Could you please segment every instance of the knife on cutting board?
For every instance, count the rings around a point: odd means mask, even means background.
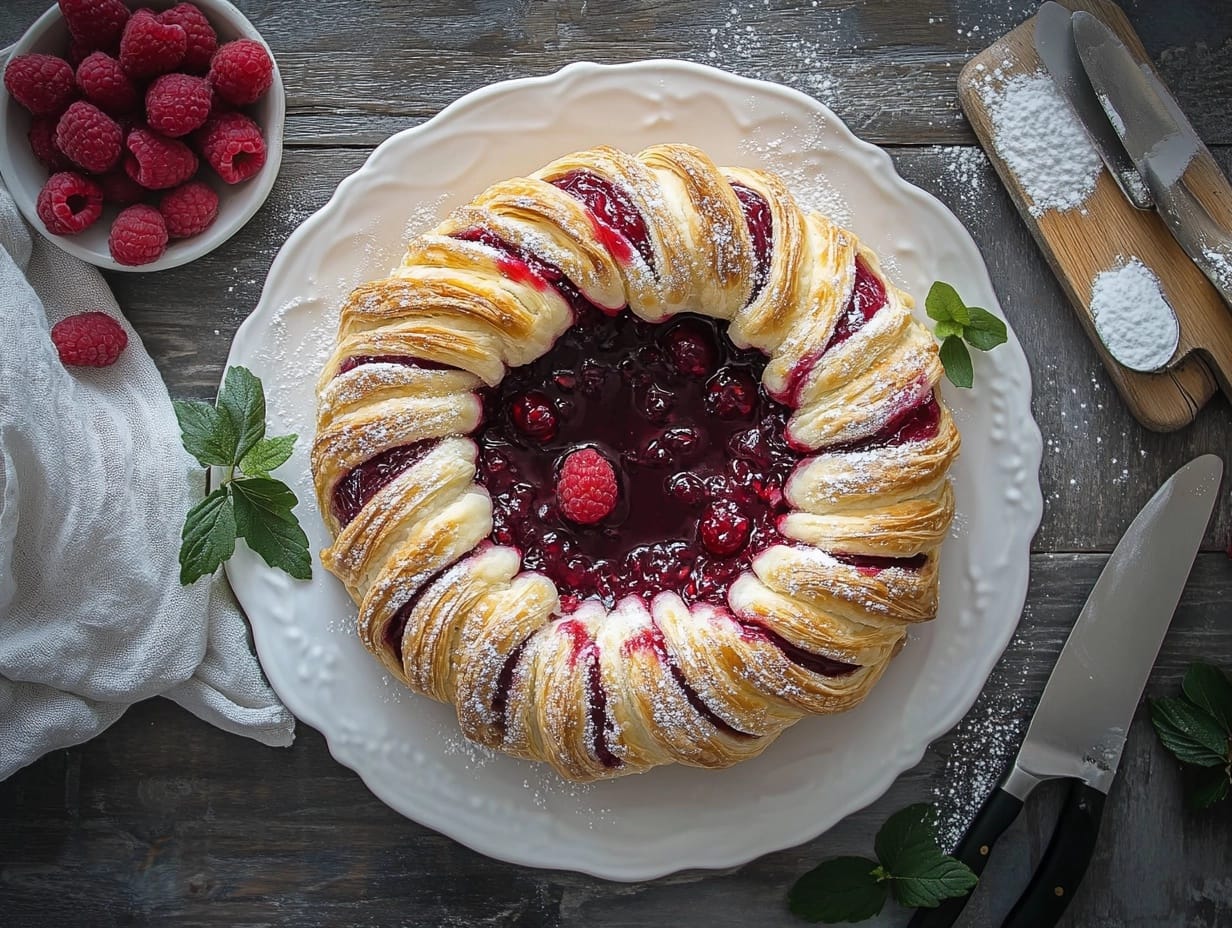
[[[1049,71],[1056,85],[1078,117],[1094,147],[1123,194],[1136,208],[1144,210],[1152,208],[1154,203],[1134,164],[1105,114],[1087,75],[1075,46],[1072,30],[1072,11],[1053,0],[1048,0],[1039,9],[1034,20],[1034,42],[1037,53]]]
[[[1029,794],[1044,780],[1069,779],[1072,785],[1048,846],[1030,882],[1004,922],[1002,928],[1050,928],[1060,919],[1086,871],[1095,847],[1105,799],[1116,773],[1133,715],[1188,578],[1216,500],[1223,470],[1221,458],[1205,454],[1181,468],[1146,503],[1116,546],[1081,611],[1052,672],[1013,766],[986,800],[953,854],[978,874],[983,871],[994,844],[1016,818]],[[959,919],[966,897],[917,911],[909,928],[946,928]]]
[[[1224,216],[1232,216],[1232,193],[1216,162],[1171,95],[1148,64],[1140,64],[1121,41],[1101,20],[1084,11],[1072,15],[1073,43],[1091,85],[1111,127],[1131,159],[1166,225],[1190,259],[1200,268],[1228,305],[1232,307],[1232,230],[1223,227],[1212,215],[1207,203],[1216,202]],[[1078,112],[1084,123],[1094,117]]]

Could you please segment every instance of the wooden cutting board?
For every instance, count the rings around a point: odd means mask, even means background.
[[[1031,18],[968,62],[959,77],[959,100],[978,138],[1057,277],[1113,381],[1134,416],[1149,429],[1171,432],[1190,423],[1204,404],[1221,388],[1232,399],[1232,312],[1198,268],[1186,256],[1155,211],[1137,211],[1124,197],[1105,168],[1093,193],[1081,209],[1045,211],[1040,217],[1032,216],[1024,189],[994,148],[991,116],[981,92],[989,75],[999,70],[998,82],[1047,70],[1034,49],[1035,18]],[[1096,335],[1090,309],[1092,285],[1097,274],[1116,267],[1135,256],[1154,271],[1181,324],[1180,347],[1169,370],[1151,375],[1132,371],[1115,362]],[[1211,159],[1190,165],[1190,188],[1209,192],[1203,200],[1226,228],[1232,229],[1232,187]],[[1110,0],[1060,0],[1069,9],[1090,11],[1115,31],[1140,61],[1150,62],[1144,48],[1122,11]]]

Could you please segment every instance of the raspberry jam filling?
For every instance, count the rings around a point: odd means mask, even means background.
[[[743,185],[731,184],[740,203],[753,244],[756,261],[756,274],[750,302],[758,296],[763,288],[769,272],[770,262],[773,246],[773,226],[771,209],[766,200],[757,192]]]
[[[454,239],[481,244],[502,253],[496,264],[506,277],[517,282],[526,283],[539,290],[543,290],[550,286],[559,293],[576,313],[592,306],[560,268],[537,255],[506,241],[492,231],[481,228],[472,228],[451,235]]]
[[[602,682],[598,645],[581,622],[570,620],[560,624],[560,630],[572,638],[571,664],[576,665],[578,661],[585,661],[587,673],[588,705],[594,755],[605,768],[618,768],[622,762],[610,749],[609,736],[613,727],[607,715],[607,698]]]
[[[633,259],[629,245],[636,249],[650,269],[656,268],[654,250],[644,218],[627,191],[610,181],[591,172],[580,170],[570,172],[550,182],[584,204],[594,219],[599,238],[616,260],[626,263]]]
[[[410,615],[426,593],[458,561],[453,561],[436,570],[421,583],[407,601],[400,606],[384,629],[383,640],[385,646],[395,654],[401,664],[403,654],[402,640]]]
[[[779,649],[788,660],[804,669],[821,676],[834,677],[845,676],[859,669],[859,666],[810,652],[790,642],[770,629],[757,623],[745,620],[738,620],[742,628],[742,636],[749,639],[759,639],[769,642]]]
[[[717,322],[698,316],[679,316],[662,325],[647,324],[626,311],[612,318],[590,308],[537,362],[511,370],[498,387],[486,392],[484,424],[477,432],[480,477],[493,499],[493,542],[521,548],[524,568],[543,572],[557,584],[566,612],[588,597],[611,607],[626,594],[649,598],[663,590],[678,590],[688,602],[724,603],[728,588],[757,552],[780,540],[774,522],[786,509],[781,487],[800,457],[788,447],[782,434],[788,411],[766,395],[759,382],[766,358],[758,352],[736,350]],[[615,508],[593,525],[579,525],[562,516],[556,496],[559,462],[579,447],[595,448],[613,465],[619,487]]]
[[[863,451],[931,440],[939,434],[941,411],[934,394],[930,392],[922,403],[904,408],[874,435],[861,441],[828,448],[826,452]]]
[[[927,561],[927,555],[921,554],[906,558],[899,558],[841,553],[831,553],[831,557],[840,562],[857,568],[858,572],[867,576],[874,576],[884,570],[894,568],[911,571],[917,571],[922,568]]]
[[[349,357],[341,363],[335,376],[340,376],[361,366],[380,363],[391,364],[426,370],[450,370],[457,369],[448,365],[425,359],[396,355],[364,355]]]
[[[340,525],[344,526],[350,523],[372,497],[420,459],[436,444],[436,440],[431,439],[389,449],[369,459],[352,470],[337,483],[331,501],[331,511]]]

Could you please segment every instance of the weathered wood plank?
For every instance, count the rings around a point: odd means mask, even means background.
[[[974,140],[959,111],[954,87],[958,71],[967,59],[1027,17],[1037,5],[1031,0],[1008,3],[962,0],[941,5],[798,0],[707,2],[696,0],[633,0],[618,4],[584,0],[476,0],[461,4],[446,0],[419,0],[410,11],[400,0],[322,0],[307,7],[295,0],[239,3],[273,47],[286,81],[292,142],[305,142],[317,133],[348,144],[372,144],[387,135],[390,121],[427,118],[457,97],[497,80],[549,73],[576,59],[615,62],[657,57],[685,58],[784,83],[824,100],[864,138],[887,144],[964,143]],[[1227,52],[1211,60],[1192,44],[1200,37],[1214,50],[1232,33],[1232,11],[1218,0],[1182,5],[1150,0],[1129,11],[1153,56],[1180,45],[1169,61],[1182,104],[1211,142],[1232,142],[1232,117],[1204,80],[1212,67],[1232,68]],[[46,0],[10,0],[0,11],[0,41],[12,41],[47,5]],[[1166,12],[1169,30],[1157,27]]]
[[[1032,590],[1020,630],[970,715],[879,801],[815,841],[722,874],[694,872],[646,884],[616,885],[573,874],[533,871],[488,860],[391,812],[329,756],[322,737],[302,725],[294,748],[279,752],[216,731],[161,700],[142,704],[96,741],[50,756],[0,785],[0,903],[8,924],[28,926],[347,924],[554,926],[581,928],[675,924],[792,926],[782,896],[794,877],[828,855],[870,852],[871,836],[887,815],[907,802],[937,799],[950,820],[968,816],[983,785],[1008,759],[1075,615],[1104,561],[1103,556],[1034,556]],[[1180,772],[1155,739],[1142,706],[1134,723],[1121,774],[1111,794],[1097,856],[1065,925],[1157,928],[1184,911],[1189,925],[1217,926],[1232,918],[1231,804],[1201,815],[1184,809]],[[1173,692],[1190,660],[1232,653],[1226,598],[1230,565],[1221,554],[1201,556],[1147,689],[1150,696]],[[1053,789],[1034,802],[1004,841],[964,924],[994,925],[1009,907],[1031,862],[1046,844],[1060,795]],[[898,912],[876,924],[902,924]]]

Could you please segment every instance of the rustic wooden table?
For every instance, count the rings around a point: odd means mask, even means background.
[[[1171,470],[1200,452],[1217,451],[1232,461],[1232,420],[1226,400],[1216,399],[1185,432],[1149,434],[1126,413],[1030,237],[974,141],[956,101],[955,80],[963,62],[1034,11],[1027,0],[625,0],[413,0],[239,0],[280,59],[288,94],[287,144],[281,178],[258,217],[224,247],[188,267],[155,275],[110,275],[117,298],[159,364],[175,396],[212,397],[235,329],[255,304],[272,258],[289,233],[390,133],[425,120],[462,94],[500,79],[551,72],[569,61],[680,57],[782,82],[821,98],[858,134],[889,149],[902,175],[946,201],[981,247],[1007,316],[1024,344],[1036,380],[1034,410],[1046,442],[1041,478],[1047,509],[1033,549],[1031,590],[1019,631],[969,716],[878,802],[810,843],[723,873],[689,872],[647,884],[617,885],[570,873],[529,870],[489,860],[389,811],[331,757],[321,736],[301,724],[294,748],[276,751],[214,730],[161,699],[136,706],[106,734],[80,747],[52,754],[0,785],[0,924],[14,926],[399,924],[417,926],[790,926],[783,896],[796,876],[827,855],[869,852],[872,834],[889,813],[911,801],[937,800],[949,825],[961,824],[1013,750],[1064,638],[1108,552],[1139,507]],[[1232,924],[1232,801],[1201,815],[1185,808],[1179,768],[1160,747],[1141,706],[1110,798],[1095,860],[1064,924],[1071,926],[1224,926]],[[1197,127],[1227,170],[1232,160],[1232,7],[1224,0],[1129,0],[1128,13]],[[1201,657],[1232,666],[1232,563],[1223,550],[1232,534],[1232,503],[1226,491],[1149,685],[1148,695],[1174,691],[1186,664]],[[1060,794],[1047,789],[1003,841],[963,924],[996,925],[1047,840]],[[16,39],[49,0],[5,0],[0,6],[0,45]],[[903,925],[905,913],[887,910],[876,925]]]

